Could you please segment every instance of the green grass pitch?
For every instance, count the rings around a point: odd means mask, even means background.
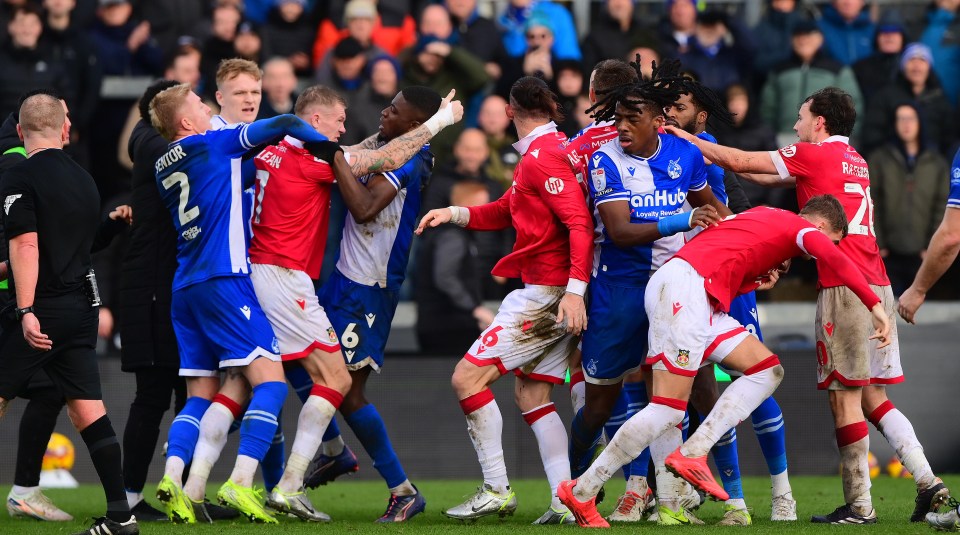
[[[417,481],[427,500],[427,511],[406,524],[380,525],[372,522],[386,507],[386,490],[380,482],[353,481],[345,477],[332,484],[309,493],[314,504],[334,518],[331,524],[307,524],[291,518],[282,518],[279,526],[255,525],[239,521],[189,526],[152,523],[141,523],[141,534],[189,533],[204,534],[266,534],[271,532],[286,535],[325,533],[359,535],[393,533],[408,535],[514,535],[522,533],[541,533],[555,529],[576,530],[576,526],[531,526],[531,522],[546,510],[548,489],[545,480],[520,480],[512,482],[520,503],[515,516],[504,519],[484,518],[472,524],[463,524],[440,515],[443,509],[455,505],[474,491],[478,481]],[[769,479],[759,477],[744,478],[744,487],[748,504],[753,510],[754,526],[747,528],[738,527],[720,528],[709,525],[720,520],[723,511],[720,504],[708,502],[697,512],[708,526],[672,528],[676,530],[704,532],[711,531],[790,534],[795,533],[811,534],[848,532],[888,534],[932,534],[932,530],[924,524],[909,524],[908,518],[914,506],[915,488],[912,480],[882,476],[874,479],[872,493],[880,522],[873,526],[830,526],[814,525],[809,522],[810,515],[828,513],[843,502],[839,477],[792,477],[792,483],[798,506],[799,522],[774,523],[769,520],[770,508]],[[30,520],[15,520],[0,514],[0,535],[36,534],[71,534],[88,527],[90,517],[102,514],[104,505],[102,490],[95,486],[85,485],[79,489],[46,491],[56,504],[76,517],[76,521],[68,523],[42,523]],[[607,485],[608,500],[599,506],[604,516],[611,511],[618,495],[623,489],[623,479],[618,477]],[[654,525],[645,522],[638,525],[616,525],[611,529],[624,533],[662,531]],[[945,477],[947,485],[960,489],[960,476]],[[215,495],[216,487],[210,486],[208,496]],[[9,486],[0,489],[6,496]]]

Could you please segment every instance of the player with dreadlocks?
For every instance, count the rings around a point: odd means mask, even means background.
[[[652,79],[619,86],[602,96],[591,110],[597,122],[614,119],[620,142],[603,144],[590,159],[590,191],[597,221],[594,261],[588,310],[592,327],[583,333],[583,368],[586,379],[586,404],[576,415],[571,426],[571,470],[574,477],[584,474],[573,499],[568,485],[568,500],[593,502],[604,481],[649,445],[657,470],[660,524],[690,524],[691,520],[679,505],[679,489],[682,483],[662,469],[665,457],[681,443],[678,429],[639,442],[628,422],[612,439],[607,449],[587,471],[591,455],[619,395],[624,376],[639,369],[647,353],[648,318],[643,305],[646,287],[652,273],[681,248],[685,231],[714,224],[732,212],[714,196],[708,185],[704,161],[699,149],[658,132],[665,122],[664,109],[678,99],[682,90],[678,61],[655,66]],[[681,418],[686,404],[685,395],[683,400],[655,396],[648,406],[628,421],[658,413],[658,408],[681,406]],[[593,516],[577,516],[580,525],[607,526],[592,506]],[[696,208],[690,212],[682,212],[686,201]],[[679,370],[693,378],[695,370]]]
[[[788,477],[785,450],[785,430],[782,412],[774,397],[769,397],[751,415],[755,430],[771,475],[772,485],[772,505],[771,520],[778,521],[796,520],[796,507]],[[732,118],[722,101],[711,89],[688,77],[682,83],[684,94],[666,111],[667,123],[711,143],[716,143],[716,139],[706,131],[707,124],[715,120],[729,125]],[[724,517],[718,525],[750,525],[752,520],[744,500],[739,468],[736,429],[729,429],[711,450],[724,488],[730,496],[725,505]],[[707,163],[708,182],[718,198],[729,205],[735,213],[750,207],[735,175],[712,163]],[[702,417],[712,411],[719,397],[713,365],[700,368],[694,383],[690,402]],[[763,340],[758,320],[755,292],[738,295],[730,304],[730,315],[761,341]],[[710,346],[718,359],[724,357],[735,347],[722,341]]]

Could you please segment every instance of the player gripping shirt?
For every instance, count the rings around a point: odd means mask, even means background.
[[[819,367],[818,389],[864,386],[870,384],[895,384],[904,380],[900,362],[896,323],[893,319],[895,302],[877,244],[873,226],[873,206],[870,190],[869,172],[866,162],[849,143],[848,137],[833,135],[819,143],[797,143],[769,153],[781,177],[796,176],[797,201],[802,208],[812,196],[828,193],[838,198],[845,209],[849,223],[849,234],[840,244],[840,248],[857,266],[880,298],[891,321],[891,344],[879,350],[874,345],[864,342],[870,329],[869,315],[848,297],[849,289],[845,288],[837,275],[828,269],[818,269],[820,291],[818,301],[816,325],[817,351]]]
[[[683,245],[683,234],[676,234],[658,239],[653,242],[626,248],[615,246],[601,220],[598,207],[606,202],[629,202],[631,223],[655,223],[664,217],[681,213],[689,191],[701,191],[708,185],[702,153],[688,142],[666,135],[659,135],[660,148],[649,158],[626,154],[618,144],[605,144],[590,158],[590,192],[594,203],[596,222],[594,260],[588,315],[591,319],[590,327],[583,335],[583,359],[586,381],[596,384],[614,384],[641,365],[646,355],[645,343],[648,325],[643,305],[646,285],[651,275]]]
[[[399,290],[404,279],[414,230],[421,203],[421,188],[432,172],[433,157],[427,145],[397,170],[382,174],[397,191],[396,197],[370,222],[359,223],[347,213],[336,270],[318,294],[320,302],[339,336],[348,369],[355,371],[367,365],[378,371],[382,368],[386,343],[399,299]],[[365,175],[357,180],[365,184],[375,175]]]
[[[218,368],[245,365],[262,356],[278,361],[276,338],[260,307],[250,281],[242,203],[242,190],[239,158],[256,144],[251,139],[274,134],[269,127],[260,127],[251,132],[248,124],[235,126],[186,137],[170,144],[169,149],[156,163],[157,181],[163,201],[171,211],[178,236],[178,266],[173,283],[172,319],[181,351],[181,376],[216,376]]]

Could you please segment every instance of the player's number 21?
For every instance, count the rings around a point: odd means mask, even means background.
[[[858,210],[850,221],[848,229],[848,233],[852,235],[871,235],[875,236],[873,217],[873,204],[868,185],[865,189],[860,183],[844,183],[844,189],[845,193],[852,193],[860,196],[861,200]]]

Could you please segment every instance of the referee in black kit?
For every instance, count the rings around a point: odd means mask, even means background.
[[[3,200],[3,222],[9,246],[10,272],[15,298],[15,312],[3,314],[3,331],[0,346],[0,416],[37,370],[43,368],[67,400],[69,416],[86,445],[104,489],[107,505],[106,517],[97,518],[90,529],[76,535],[137,535],[139,531],[136,520],[130,512],[124,491],[121,467],[121,450],[103,403],[95,345],[97,337],[99,297],[92,274],[90,250],[98,231],[100,199],[93,178],[61,150],[67,132],[65,110],[59,100],[41,93],[26,99],[20,109],[18,131],[24,142],[27,159],[7,171],[0,189],[0,196]]]

